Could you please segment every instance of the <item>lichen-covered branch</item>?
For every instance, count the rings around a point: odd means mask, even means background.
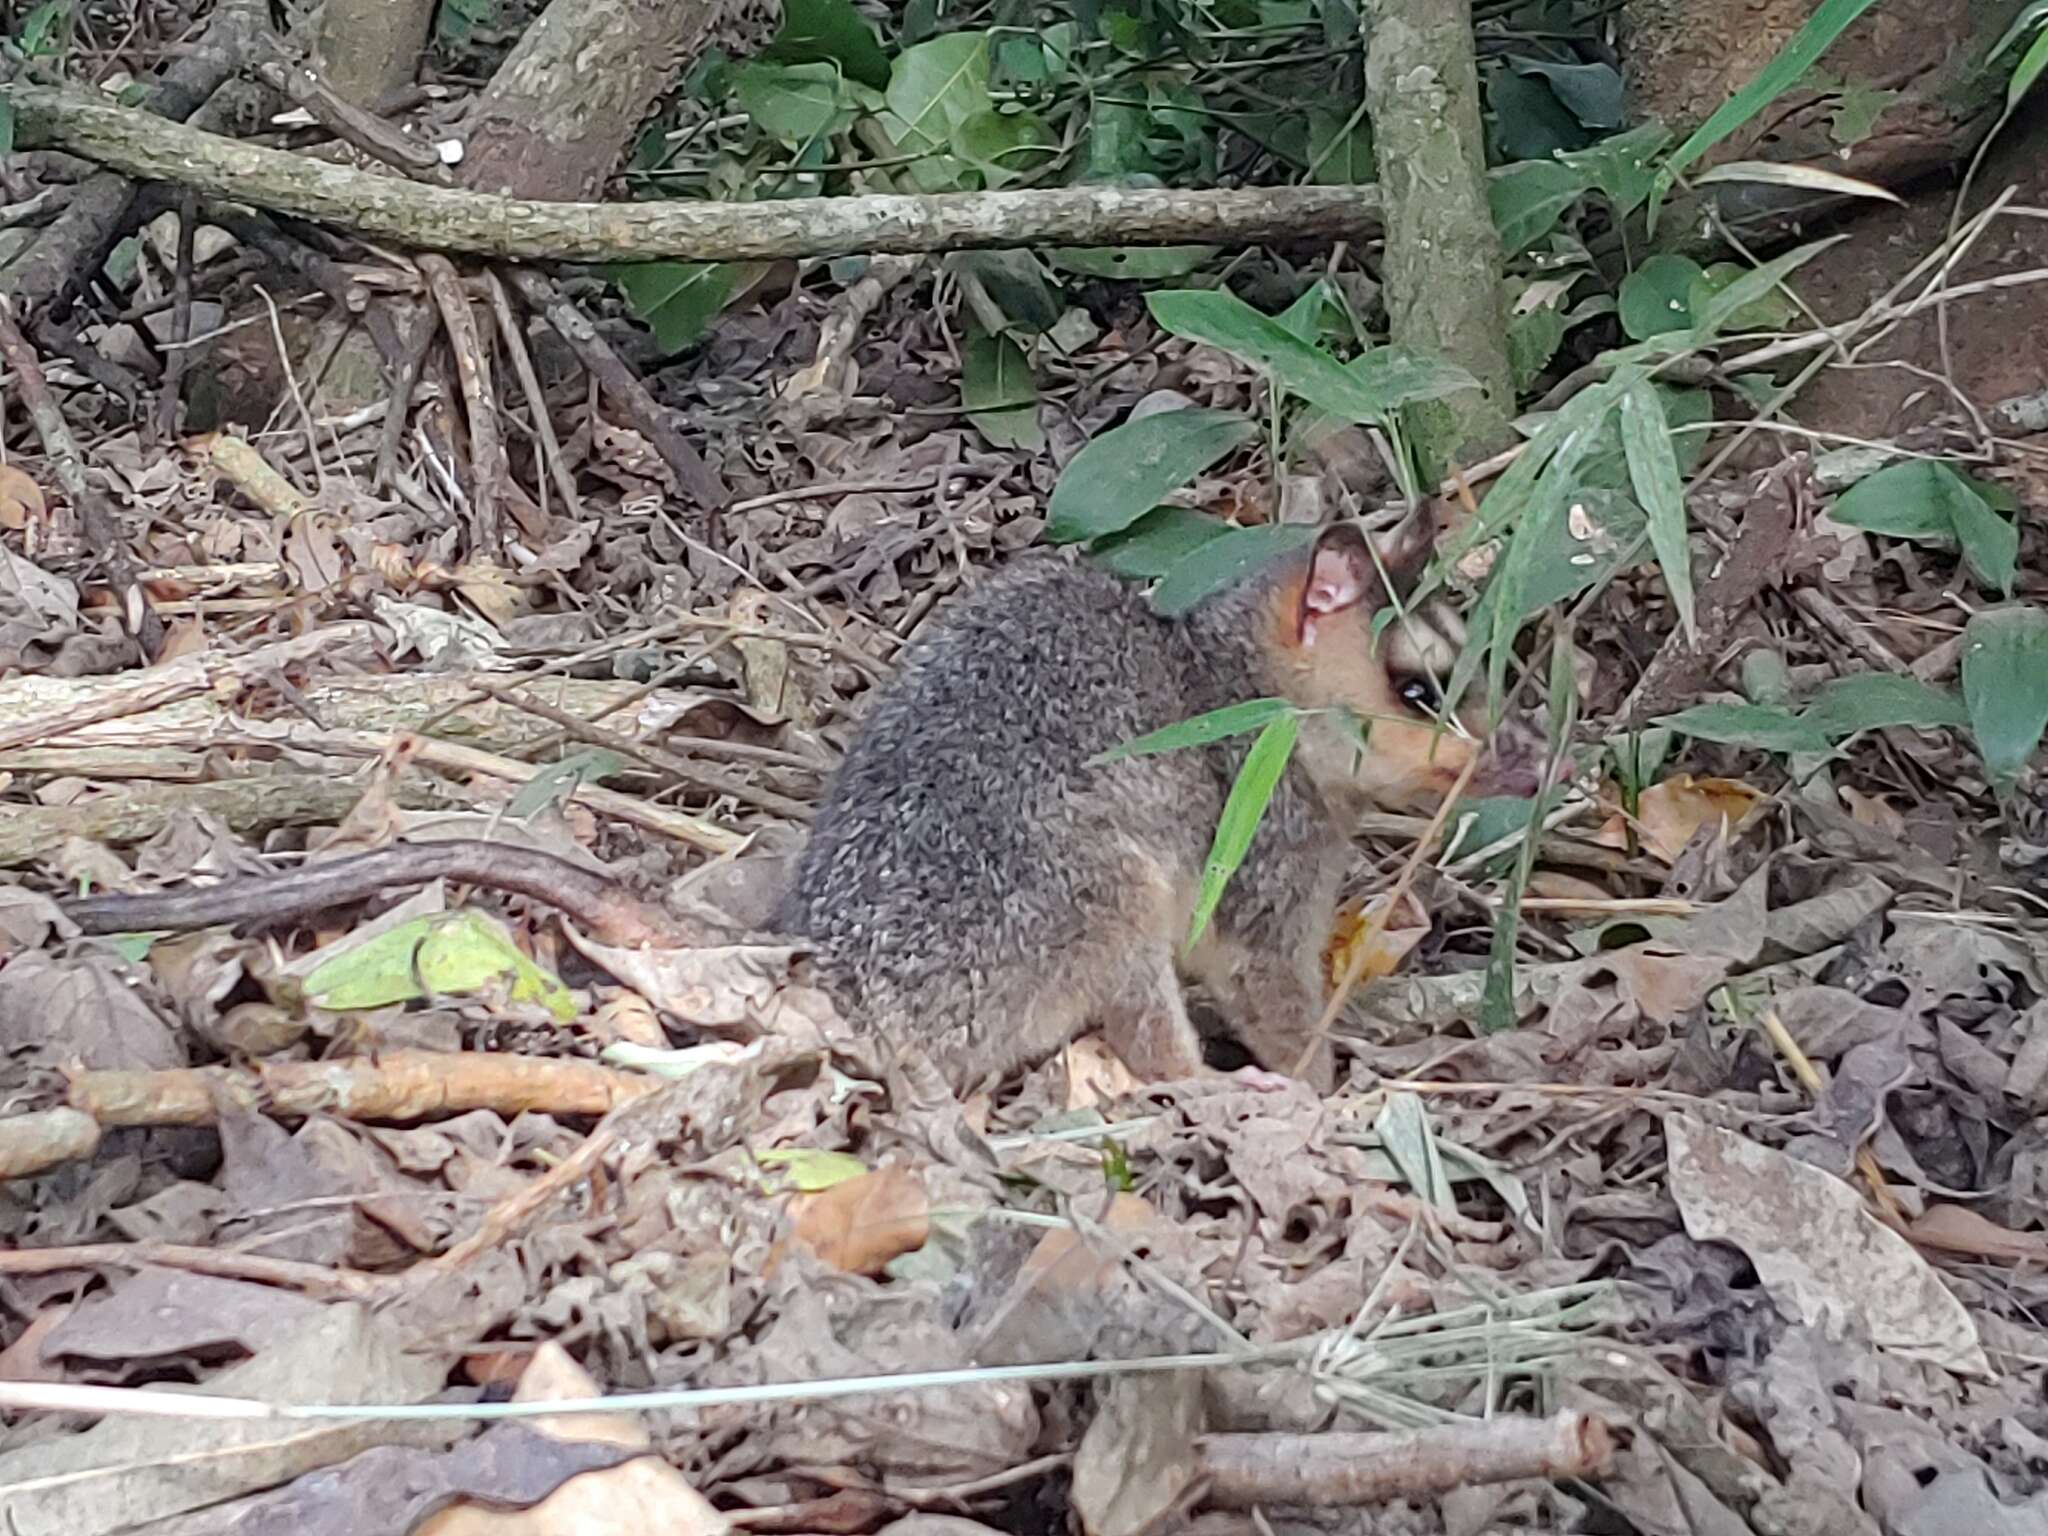
[[[869,196],[753,203],[554,203],[427,186],[221,138],[48,87],[4,86],[0,96],[16,110],[21,147],[61,147],[137,177],[158,179],[408,245],[525,260],[592,261],[674,259],[716,261],[1059,245],[1241,244],[1284,239],[1359,239],[1379,231],[1379,193],[1372,187],[1294,187],[1205,191],[1151,188],[1079,187],[930,196]]]

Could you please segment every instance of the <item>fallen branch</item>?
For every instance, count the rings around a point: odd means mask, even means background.
[[[669,202],[641,204],[548,203],[423,185],[246,144],[134,113],[67,90],[16,85],[0,87],[0,99],[15,109],[21,147],[62,147],[122,171],[409,245],[524,260],[595,261],[673,259],[723,261],[1070,245],[1096,246],[1355,239],[1378,233],[1381,208],[1376,188],[1344,186],[1233,189],[1077,187],[918,196],[857,196],[735,204]]]
[[[0,1251],[0,1275],[36,1275],[105,1267],[141,1268],[162,1267],[276,1286],[316,1297],[370,1298],[389,1290],[388,1279],[359,1271],[228,1250],[145,1240],[131,1243],[97,1243]]]
[[[1274,1504],[1355,1506],[1442,1494],[1460,1486],[1542,1478],[1596,1478],[1604,1474],[1613,1451],[1611,1430],[1601,1420],[1576,1412],[1562,1412],[1548,1419],[1504,1417],[1481,1423],[1446,1425],[1399,1433],[1213,1434],[1200,1437],[1197,1458],[1200,1475],[1208,1480],[1208,1503],[1228,1509]]]
[[[660,1078],[617,1071],[590,1062],[496,1053],[401,1050],[366,1058],[149,1071],[81,1070],[70,1075],[68,1106],[92,1117],[102,1128],[214,1124],[222,1113],[260,1112],[283,1118],[328,1115],[351,1120],[412,1122],[488,1109],[509,1118],[522,1113],[597,1116],[662,1087]]]
[[[255,921],[288,921],[366,899],[394,887],[410,887],[444,879],[518,895],[557,906],[591,937],[610,946],[674,949],[729,939],[674,919],[641,900],[617,881],[545,852],[499,843],[468,839],[397,845],[266,875],[230,878],[200,888],[83,898],[59,903],[66,916],[87,934],[192,930]]]

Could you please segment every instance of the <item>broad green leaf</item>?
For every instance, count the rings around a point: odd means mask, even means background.
[[[509,1001],[538,1003],[563,1022],[575,1017],[576,1003],[559,981],[522,954],[502,924],[480,912],[465,910],[421,917],[393,928],[315,968],[305,981],[306,996],[320,1007],[340,1011],[375,1008],[430,995],[467,996],[504,981]]]
[[[1898,726],[1926,729],[1964,726],[1969,716],[1962,700],[1915,677],[1888,673],[1871,673],[1835,679],[1819,687],[1799,718],[1833,741],[1867,730]]]
[[[1483,85],[1495,159],[1505,162],[1551,160],[1557,153],[1584,147],[1594,138],[1545,81],[1508,70],[1490,72]]]
[[[1038,414],[1038,390],[1030,362],[1022,347],[1007,335],[990,335],[976,328],[969,331],[963,348],[961,394],[969,418],[988,440],[997,447],[1037,450],[1045,441]]]
[[[829,137],[851,123],[856,113],[845,95],[838,65],[827,62],[792,65],[750,62],[737,71],[732,91],[739,106],[763,132],[795,148]]]
[[[1545,301],[1524,309],[1510,308],[1507,336],[1509,358],[1517,393],[1528,390],[1556,354],[1569,325],[1560,303]]]
[[[1826,754],[1831,746],[1826,736],[1815,726],[1805,722],[1786,709],[1747,703],[1718,703],[1701,705],[1658,719],[1657,724],[1697,739],[1776,752]]]
[[[1994,508],[1984,488],[1940,460],[1913,460],[1888,466],[1859,482],[1838,499],[1828,515],[1837,523],[1889,536],[1958,546],[1979,580],[2009,596],[2017,575],[2018,534],[2015,525]]]
[[[849,77],[874,90],[882,90],[889,84],[891,68],[871,25],[854,9],[849,0],[783,0],[781,27],[762,57],[770,60],[795,64],[832,61]]]
[[[1048,504],[1047,537],[1056,544],[1085,540],[1120,531],[1150,512],[1162,499],[1258,433],[1254,422],[1231,411],[1190,408],[1159,413],[1122,425],[1095,438],[1070,461],[1061,474]]]
[[[1505,166],[1488,177],[1489,210],[1502,240],[1504,254],[1511,257],[1530,247],[1556,227],[1574,204],[1595,184],[1590,174],[1555,160],[1528,160]]]
[[[1619,316],[1624,332],[1634,340],[1692,328],[1695,321],[1688,306],[1690,291],[1704,271],[1697,262],[1681,255],[1659,254],[1649,257],[1623,280],[1619,296]]]
[[[722,309],[732,292],[738,268],[730,264],[660,263],[615,264],[606,269],[626,299],[629,310],[652,330],[658,346],[664,354],[675,354],[697,341]]]
[[[1781,288],[1774,288],[1727,317],[1727,328],[1739,332],[1771,331],[1789,327],[1797,317],[1797,308]],[[1745,276],[1750,269],[1734,262],[1717,262],[1708,265],[1689,290],[1688,307],[1694,317],[1706,313],[1715,298]]]
[[[1650,225],[1653,232],[1657,206],[1686,169],[1716,144],[1753,119],[1780,94],[1797,83],[1832,42],[1869,7],[1873,0],[1821,0],[1799,32],[1744,86],[1719,107],[1671,154],[1657,176],[1651,197]]]
[[[10,101],[0,97],[0,158],[13,154],[15,139],[15,113]]]
[[[995,190],[1049,163],[1058,147],[1053,134],[1036,115],[1023,111],[1000,111],[990,106],[967,116],[954,127],[951,143],[955,154],[981,171],[987,187]]]
[[[1191,949],[1202,937],[1232,876],[1240,867],[1290,757],[1298,731],[1297,717],[1290,711],[1269,720],[1251,746],[1231,788],[1213,838],[1191,923],[1188,945]]]
[[[1679,470],[1661,398],[1647,380],[1633,377],[1621,397],[1620,430],[1635,497],[1647,516],[1649,537],[1681,625],[1689,641],[1695,639],[1693,590],[1687,514]]]
[[[1019,250],[959,252],[945,258],[948,270],[968,273],[1001,311],[1007,329],[1041,336],[1055,327],[1065,311],[1062,299],[1045,276],[1042,267],[1029,251]]]
[[[1619,129],[1624,119],[1624,88],[1619,72],[1606,63],[1564,64],[1520,58],[1509,61],[1517,74],[1542,78],[1556,97],[1583,127],[1595,130]]]
[[[1697,331],[1710,335],[1718,333],[1738,314],[1762,301],[1777,290],[1790,273],[1846,236],[1837,235],[1796,248],[1760,265],[1731,282],[1714,294],[1691,319]]]
[[[1211,246],[1165,246],[1118,248],[1057,248],[1047,252],[1048,263],[1067,271],[1100,278],[1145,281],[1181,278],[1197,271],[1214,259],[1219,248]]]
[[[1329,305],[1329,290],[1325,280],[1319,278],[1275,319],[1275,323],[1302,342],[1313,345],[1320,334]]]
[[[1094,765],[1129,757],[1155,754],[1201,746],[1260,729],[1294,708],[1285,699],[1261,698],[1227,706],[1189,718],[1121,744],[1090,760]]]
[[[1307,181],[1315,185],[1366,185],[1375,182],[1377,173],[1371,124],[1362,113],[1312,106],[1309,111],[1309,163]]]
[[[1385,422],[1402,404],[1438,397],[1475,385],[1470,375],[1452,365],[1382,347],[1369,351],[1350,368],[1289,332],[1285,327],[1225,290],[1181,290],[1149,294],[1147,302],[1157,323],[1174,335],[1214,345],[1269,372],[1282,386],[1324,412],[1358,424]]]
[[[1973,617],[1965,631],[1961,671],[1964,697],[1979,749],[1995,784],[2008,787],[2026,766],[2048,725],[2048,612],[2028,605],[1986,610]]]
[[[1156,612],[1169,616],[1182,614],[1215,592],[1238,581],[1285,552],[1309,544],[1319,530],[1311,524],[1276,524],[1247,528],[1230,528],[1220,537],[1203,544],[1171,566],[1150,593],[1150,603]]]
[[[615,753],[599,748],[577,752],[543,767],[524,783],[507,807],[506,814],[516,820],[525,820],[546,807],[565,802],[582,783],[597,784],[621,771],[625,762]]]
[[[889,113],[884,126],[903,153],[927,157],[908,166],[914,181],[927,192],[959,185],[959,166],[946,157],[958,125],[990,107],[988,37],[983,31],[946,32],[905,50],[896,58],[884,96]]]
[[[1618,216],[1627,216],[1649,196],[1656,174],[1652,161],[1670,140],[1670,130],[1659,122],[1651,121],[1587,147],[1557,157],[1564,166],[1587,178],[1606,197]]]
[[[1103,537],[1091,546],[1090,555],[1104,568],[1119,576],[1149,580],[1161,576],[1192,552],[1232,531],[1229,526],[1216,518],[1190,508],[1163,506],[1153,509],[1123,531]]]

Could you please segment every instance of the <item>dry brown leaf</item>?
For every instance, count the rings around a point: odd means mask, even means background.
[[[818,1192],[791,1199],[792,1239],[807,1246],[823,1263],[846,1272],[878,1276],[892,1259],[923,1246],[928,1233],[929,1203],[921,1176],[911,1169],[898,1165],[869,1172]]]
[[[1582,901],[1591,905],[1609,902],[1613,899],[1613,893],[1598,883],[1558,871],[1538,870],[1533,872],[1526,888],[1526,895],[1547,899],[1562,901]]]
[[[25,471],[14,465],[0,464],[0,529],[22,531],[32,522],[39,521],[46,515],[47,503],[41,488]]]
[[[1371,981],[1390,975],[1431,930],[1429,915],[1412,893],[1405,894],[1401,907],[1389,917],[1385,927],[1370,931],[1371,918],[1384,907],[1384,895],[1365,905],[1348,904],[1339,911],[1323,954],[1327,984],[1334,988],[1357,960],[1359,947],[1367,946],[1359,981]]]
[[[607,1043],[621,1041],[653,1049],[668,1049],[669,1042],[653,1006],[635,992],[621,992],[605,999],[582,1027],[591,1035]]]
[[[1665,864],[1673,863],[1703,826],[1718,820],[1732,830],[1764,796],[1761,791],[1737,780],[1678,775],[1645,789],[1638,802],[1637,829],[1644,851]]]
[[[571,1478],[540,1502],[524,1509],[504,1510],[465,1501],[443,1510],[416,1526],[417,1536],[584,1536],[597,1532],[661,1532],[681,1536],[724,1536],[729,1522],[677,1471],[654,1455],[645,1430],[631,1414],[579,1414],[526,1420],[532,1428],[558,1441],[608,1444],[651,1452],[621,1464]],[[597,1383],[556,1344],[546,1343],[537,1350],[514,1395],[514,1402],[573,1401],[602,1395]]]
[[[1161,1217],[1145,1200],[1131,1193],[1117,1193],[1097,1221],[1099,1226],[1122,1241],[1110,1244],[1073,1226],[1046,1231],[1012,1279],[1004,1296],[989,1315],[975,1348],[975,1359],[991,1364],[1034,1363],[1085,1357],[1108,1317],[1112,1295],[1122,1282],[1121,1248],[1136,1244],[1158,1227]]]
[[[1909,1235],[1918,1244],[1948,1252],[2006,1262],[2041,1264],[2048,1259],[2048,1233],[2011,1230],[1965,1207],[1944,1203],[1931,1206],[1909,1227]]]
[[[1782,1314],[1803,1325],[1837,1327],[1842,1319],[1854,1319],[1881,1349],[1984,1379],[1992,1374],[1972,1318],[1939,1276],[1902,1236],[1874,1219],[1853,1187],[1822,1169],[1686,1115],[1665,1117],[1669,1183],[1690,1237],[1727,1243],[1745,1252]]]
[[[1092,1108],[1124,1097],[1140,1086],[1140,1080],[1098,1036],[1090,1035],[1071,1043],[1063,1049],[1061,1060],[1067,1082],[1066,1109],[1073,1110]]]
[[[1906,829],[1905,817],[1892,806],[1886,797],[1866,795],[1847,785],[1838,786],[1838,793],[1856,823],[1885,833],[1893,837],[1903,839]]]

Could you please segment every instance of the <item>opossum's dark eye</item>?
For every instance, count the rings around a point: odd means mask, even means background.
[[[1403,704],[1419,713],[1435,713],[1440,710],[1442,701],[1441,692],[1434,679],[1425,674],[1417,674],[1397,680],[1397,695]]]

